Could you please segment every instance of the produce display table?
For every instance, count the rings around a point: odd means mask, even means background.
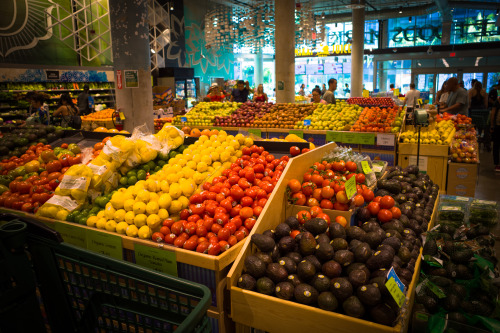
[[[478,175],[479,163],[463,163],[449,162],[448,167],[447,185],[446,190],[448,195],[456,195],[470,197],[474,197],[477,183]]]

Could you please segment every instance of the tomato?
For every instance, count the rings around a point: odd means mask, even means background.
[[[310,210],[311,217],[313,217],[313,218],[318,216],[318,215],[323,213],[322,209],[318,206],[314,206],[316,207],[312,207]]]
[[[382,223],[386,223],[392,220],[393,216],[390,210],[386,209],[380,209],[380,210],[377,215],[378,220]]]
[[[357,170],[357,164],[355,162],[349,161],[345,163],[345,165],[346,169],[350,172],[356,172]]]
[[[231,217],[235,217],[240,215],[240,212],[242,208],[242,206],[238,204],[239,205],[237,205],[232,208],[231,209],[230,213]]]
[[[21,210],[25,212],[32,213],[33,211],[33,207],[32,203],[29,203],[28,202],[24,203],[21,207]]]
[[[359,207],[363,205],[365,201],[362,195],[358,194],[354,196],[353,201],[356,207]]]
[[[311,181],[317,186],[321,186],[324,180],[324,178],[318,174],[316,174],[312,176]]]
[[[196,252],[203,253],[207,253],[210,245],[210,243],[206,241],[204,242],[199,243],[196,249]]]
[[[335,194],[335,193],[334,189],[329,186],[326,186],[321,189],[321,194],[322,198],[327,199],[331,199]]]
[[[383,209],[390,209],[393,207],[394,207],[395,202],[393,198],[391,196],[387,195],[385,196],[383,196],[380,201],[380,207]]]
[[[167,226],[170,229],[172,226],[176,221],[170,218],[166,218],[168,219],[165,219],[162,223],[163,226]]]
[[[180,235],[184,230],[184,226],[182,221],[179,221],[172,224],[171,228],[171,232],[175,234],[176,235]]]
[[[380,209],[380,204],[377,202],[376,202],[373,201],[368,204],[367,208],[372,216],[376,216],[379,213]]]
[[[340,215],[335,218],[335,222],[340,224],[341,225],[345,228],[347,226],[347,222],[346,218]]]
[[[240,202],[243,207],[248,207],[252,206],[253,202],[253,199],[250,197],[246,196],[242,198]]]
[[[14,202],[13,201],[11,208],[17,210],[21,210],[22,206],[26,203],[25,202],[18,199]]]
[[[55,160],[46,164],[46,169],[49,174],[54,172],[58,172],[61,171],[62,167],[61,161]]]
[[[256,219],[252,218],[247,218],[244,222],[244,227],[249,230],[252,230],[256,222]]]
[[[217,235],[220,241],[221,240],[227,241],[229,238],[231,234],[230,230],[227,228],[222,228],[218,233]]]
[[[234,232],[238,229],[237,228],[235,224],[231,222],[229,222],[224,226],[224,230],[225,229],[229,230],[231,235],[235,233]]]
[[[302,185],[302,191],[307,197],[312,195],[313,194],[313,190],[317,187],[316,186],[314,183],[310,182],[304,182]]]
[[[368,189],[363,189],[362,191],[362,195],[366,203],[367,202],[371,202],[374,198],[374,194],[372,190]]]
[[[379,202],[380,203],[382,197],[380,196],[375,197],[372,201],[375,202]]]
[[[239,241],[243,240],[246,236],[244,232],[240,230],[239,230],[235,232],[234,235],[236,237],[237,241]]]
[[[17,185],[21,182],[13,180],[15,181],[10,182],[9,185],[9,190],[12,192],[17,192]]]
[[[224,214],[218,213],[214,215],[214,223],[216,223],[221,225],[225,225],[229,220],[229,214]]]
[[[320,207],[326,209],[333,209],[333,204],[330,200],[326,199],[322,199],[320,203]]]
[[[42,193],[41,192],[40,197],[39,203],[42,204],[44,203],[52,197],[52,195],[48,193]]]
[[[289,187],[292,193],[296,193],[300,191],[301,189],[301,183],[296,179],[291,179],[288,183],[288,189]]]
[[[260,185],[262,189],[264,189],[268,195],[269,194],[273,191],[273,190],[275,186],[271,183],[264,181],[260,184]]]
[[[291,148],[290,146],[290,155],[293,157],[299,155],[301,152],[300,148],[296,146],[292,146]]]
[[[315,199],[319,202],[320,201],[323,199],[322,194],[322,190],[321,188],[318,188],[314,189],[312,196]]]
[[[152,234],[152,237],[151,237],[154,242],[160,243],[164,241],[165,235],[160,232],[156,232]]]
[[[32,186],[31,184],[25,181],[24,181],[17,183],[17,191],[22,194],[29,194]]]
[[[239,241],[236,236],[232,235],[231,235],[228,240],[229,241],[227,241],[230,247],[234,246]]]
[[[68,144],[67,143],[63,143],[63,145],[62,143],[60,147],[64,149],[67,149],[68,148]]]
[[[305,210],[301,211],[299,211],[296,216],[300,223],[303,224],[307,221],[311,219],[311,215],[309,211]]]
[[[207,253],[210,255],[217,255],[221,253],[221,245],[220,247],[219,243],[210,243]]]
[[[340,191],[336,193],[336,198],[337,202],[344,204],[346,204],[350,201],[349,200],[345,191]]]
[[[253,215],[253,209],[250,207],[244,207],[240,210],[239,214],[242,218],[243,219],[247,219],[252,217]]]
[[[244,193],[243,189],[239,186],[237,185],[235,185],[231,187],[231,196],[235,199],[233,200],[239,201],[244,197]]]
[[[60,180],[56,180],[54,179],[49,182],[49,186],[50,186],[52,190],[54,190],[58,187],[60,182],[58,181]]]
[[[331,221],[330,217],[326,214],[324,213],[322,213],[318,215],[317,218],[320,218],[326,221],[328,225],[330,225]],[[332,205],[333,207],[333,204]]]
[[[308,152],[311,150],[308,148],[303,148],[301,152],[303,154]]]
[[[366,178],[364,174],[360,173],[359,173],[355,175],[356,179],[356,181],[358,184],[362,184],[365,183]]]
[[[399,208],[397,207],[392,207],[390,210],[393,216],[393,218],[398,219],[401,217],[401,212]]]
[[[298,193],[294,193],[292,196],[292,202],[297,205],[305,205],[307,199],[306,198],[306,197],[303,193],[299,192]]]
[[[192,237],[185,241],[182,247],[187,250],[191,250],[192,251],[196,249],[198,245],[197,240],[197,236],[195,235]]]
[[[190,236],[195,234],[196,232],[197,225],[193,222],[188,222],[185,227],[184,230]]]
[[[313,198],[309,198],[306,203],[306,205],[310,207],[319,206],[319,201],[317,199]]]

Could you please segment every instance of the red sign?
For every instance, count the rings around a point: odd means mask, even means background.
[[[117,87],[118,89],[122,89],[122,72],[121,70],[117,70],[116,73]]]

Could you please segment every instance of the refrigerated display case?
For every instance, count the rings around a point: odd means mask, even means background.
[[[186,106],[190,107],[192,103],[196,101],[197,97],[197,92],[196,81],[194,77],[194,68],[159,68],[159,78],[173,78],[175,87],[175,98],[184,100],[186,105]]]

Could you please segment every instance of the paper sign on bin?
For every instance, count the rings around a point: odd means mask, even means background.
[[[341,132],[327,131],[326,134],[326,142],[341,142],[342,140],[342,134]]]
[[[303,131],[299,130],[291,130],[290,129],[289,134],[293,134],[303,139]]]
[[[261,129],[248,129],[248,132],[251,134],[253,134],[259,137],[262,137],[262,134]]]
[[[56,222],[54,226],[55,230],[62,236],[64,242],[86,249],[87,243],[86,230],[78,226],[60,222]]]
[[[95,252],[109,256],[116,259],[123,260],[123,255],[122,240],[120,236],[116,236],[108,233],[87,229],[87,235],[86,233],[87,243],[87,249]]]
[[[177,276],[177,271],[176,252],[167,250],[155,248],[136,243],[134,245],[135,257],[136,263],[147,268],[170,275]]]

